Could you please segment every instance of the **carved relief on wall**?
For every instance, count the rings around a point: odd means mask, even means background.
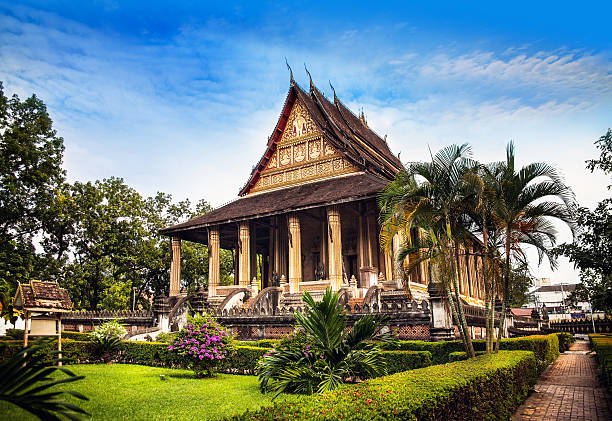
[[[283,134],[280,140],[279,144],[283,144],[287,141],[303,136],[305,136],[309,134],[318,133],[315,123],[299,100],[296,100],[294,104],[289,117]]]
[[[281,137],[276,149],[251,192],[256,192],[326,177],[337,174],[343,174],[359,170],[343,158],[327,140],[323,139],[312,120],[301,103],[296,101],[289,116],[285,130]]]

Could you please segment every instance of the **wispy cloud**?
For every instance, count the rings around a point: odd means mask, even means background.
[[[354,110],[364,106],[371,126],[382,135],[387,134],[391,147],[404,161],[427,159],[427,145],[433,150],[451,143],[471,142],[480,160],[499,159],[508,140],[515,139],[520,160],[548,160],[563,169],[582,202],[591,205],[598,201],[609,181],[585,172],[584,160],[596,155],[591,143],[606,130],[612,110],[610,51],[544,49],[534,45],[472,46],[458,39],[452,46],[432,40],[427,45],[415,42],[430,37],[412,23],[331,28],[324,31],[303,24],[296,15],[296,25],[278,25],[277,21],[252,24],[249,30],[219,16],[185,21],[164,37],[127,37],[112,30],[97,29],[54,14],[19,6],[0,6],[0,76],[7,92],[27,96],[34,92],[46,102],[66,145],[65,164],[72,179],[84,180],[118,175],[147,195],[161,189],[180,198],[206,198],[216,206],[234,197],[258,158],[277,119],[289,82],[283,59],[285,55],[293,66],[296,78],[306,80],[302,64],[306,62],[318,86],[327,93],[330,78],[341,98]]]

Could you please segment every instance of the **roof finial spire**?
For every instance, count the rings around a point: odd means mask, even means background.
[[[337,97],[336,92],[330,80],[329,83],[329,84],[333,92],[334,100],[334,102],[337,106],[337,104],[339,101]]]
[[[292,70],[289,64],[288,63],[286,56],[285,58],[286,65],[290,73],[290,82],[291,86],[295,85],[295,79],[294,81]]]
[[[306,72],[308,75],[309,76],[310,90],[311,94],[313,91],[314,93],[315,87],[313,83],[311,75],[306,66],[306,63],[304,63],[304,65]]]
[[[367,127],[367,120],[364,111],[363,106],[360,111],[359,118],[362,123]]]

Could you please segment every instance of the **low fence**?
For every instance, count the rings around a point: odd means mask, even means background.
[[[155,317],[153,311],[145,311],[138,310],[134,311],[79,311],[62,314],[62,320],[63,330],[67,331],[88,332],[95,330],[95,327],[107,321],[113,320],[117,320],[126,325],[129,334],[130,333],[154,327],[156,323]]]
[[[594,333],[593,330],[595,328],[596,333],[612,333],[612,317],[608,316],[596,316],[592,321],[590,317],[588,317],[581,319],[571,319],[550,321],[549,326],[551,331],[557,331],[568,332],[574,334],[585,334]]]

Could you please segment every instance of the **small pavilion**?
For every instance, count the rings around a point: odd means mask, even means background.
[[[369,288],[384,283],[386,289],[402,289],[401,282],[394,271],[392,253],[380,250],[377,196],[403,167],[397,156],[392,153],[386,141],[370,128],[363,113],[356,115],[339,100],[334,91],[333,100],[329,100],[311,83],[307,93],[291,77],[289,90],[277,123],[260,157],[236,200],[190,220],[161,230],[160,234],[170,237],[172,254],[170,281],[170,296],[180,295],[180,258],[181,240],[207,244],[209,251],[208,302],[219,302],[237,289],[250,289],[252,296],[269,287],[281,287],[283,296],[298,299],[303,292],[349,289],[353,298],[363,298]],[[461,293],[469,303],[480,304],[484,298],[481,280],[477,274],[478,257],[474,253],[466,253],[461,265],[466,274]],[[235,250],[235,285],[220,286],[220,249]],[[428,270],[426,262],[410,275],[410,288],[414,295],[423,299],[427,298]],[[394,251],[400,243],[394,240]]]
[[[61,351],[61,336],[62,326],[61,317],[62,313],[67,313],[72,311],[72,303],[67,291],[63,288],[60,288],[57,282],[45,282],[37,280],[32,280],[27,284],[19,284],[14,300],[14,307],[23,311],[25,323],[23,343],[25,348],[28,344],[30,337],[41,336],[48,336],[57,337],[58,352]]]

